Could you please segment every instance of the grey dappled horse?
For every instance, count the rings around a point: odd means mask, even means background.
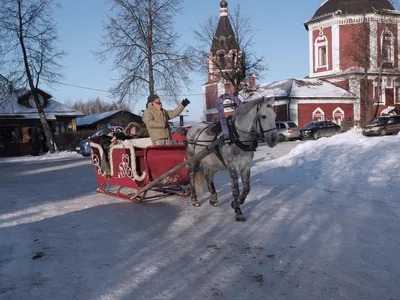
[[[196,197],[202,196],[204,183],[206,183],[210,192],[210,204],[214,206],[218,206],[218,202],[217,195],[213,181],[214,175],[217,171],[228,170],[232,188],[233,200],[231,204],[235,211],[236,221],[246,221],[240,208],[250,191],[250,185],[251,165],[254,155],[254,150],[251,145],[255,141],[259,139],[264,139],[270,147],[275,147],[278,141],[278,135],[275,123],[276,115],[272,105],[275,98],[263,98],[246,102],[232,113],[231,126],[232,132],[234,133],[232,143],[225,142],[222,146],[218,148],[217,154],[213,153],[192,165],[189,170],[190,182],[192,190],[191,202],[195,206],[201,206]],[[213,124],[201,122],[191,127],[187,133],[187,144],[186,153],[187,159],[204,149],[205,146],[210,144],[216,137],[207,132]],[[243,185],[243,189],[240,194],[238,179],[238,172],[240,172]]]

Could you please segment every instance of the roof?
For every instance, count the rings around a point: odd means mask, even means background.
[[[88,115],[83,117],[80,117],[76,119],[76,125],[79,126],[84,126],[91,125],[109,117],[110,117],[120,112],[126,112],[130,114],[134,115],[134,114],[126,110],[122,109],[119,110],[118,110],[103,112],[95,114]]]
[[[321,5],[314,14],[312,18],[305,23],[306,29],[309,23],[331,16],[336,13],[343,14],[357,14],[370,13],[375,12],[381,10],[391,10],[395,11],[395,9],[391,3],[387,0],[325,0]]]
[[[30,108],[22,105],[18,103],[16,99],[12,99],[5,100],[0,100],[0,118],[4,117],[11,118],[9,117],[32,119],[39,119],[39,115],[36,108]],[[83,113],[67,106],[53,99],[48,99],[48,105],[44,109],[45,114],[47,119],[51,120],[55,120],[57,116],[67,116],[71,117],[84,116]]]
[[[218,50],[225,50],[226,53],[233,49],[239,50],[239,46],[233,29],[229,20],[228,15],[221,15],[219,21],[217,28],[216,33],[212,41],[211,53],[212,52],[214,56]],[[226,9],[228,5],[226,1],[221,1],[220,6]],[[221,37],[225,38],[224,44],[221,44]]]
[[[252,98],[266,97],[287,98],[308,98],[306,99],[314,98],[318,99],[325,98],[344,98],[353,99],[357,98],[356,95],[327,81],[316,79],[293,78],[290,79],[261,84],[256,92],[247,100],[252,100]],[[248,95],[242,95],[243,98]]]

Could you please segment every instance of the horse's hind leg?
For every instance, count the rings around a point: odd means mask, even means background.
[[[246,219],[243,214],[240,208],[239,197],[240,190],[239,192],[238,174],[237,171],[235,167],[229,167],[229,172],[232,189],[233,200],[231,204],[235,212],[235,217],[236,221],[245,221]]]
[[[217,192],[216,191],[213,180],[216,172],[215,171],[207,170],[205,173],[205,177],[210,194],[210,204],[216,207],[218,206]]]

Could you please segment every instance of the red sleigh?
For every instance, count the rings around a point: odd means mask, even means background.
[[[154,146],[149,138],[134,139],[122,141],[118,144],[113,146],[109,149],[109,165],[105,159],[105,153],[99,143],[99,137],[89,139],[91,154],[91,158],[95,171],[97,181],[99,185],[97,192],[108,195],[125,199],[134,202],[140,202],[146,197],[147,191],[136,193],[140,190],[151,184],[153,190],[165,193],[173,193],[182,196],[186,196],[190,194],[190,190],[184,187],[189,184],[188,166],[185,166],[180,168],[165,178],[164,174],[185,162],[185,145],[180,144],[174,145],[164,145]],[[125,188],[135,189],[137,192],[130,193],[126,193],[121,190]],[[117,191],[112,191],[107,189],[109,185],[117,186]]]

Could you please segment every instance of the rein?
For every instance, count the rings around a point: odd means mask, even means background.
[[[234,144],[244,151],[255,151],[258,146],[258,140],[260,137],[264,138],[266,133],[277,129],[273,128],[266,130],[264,130],[260,121],[260,117],[256,117],[255,123],[250,132],[244,131],[236,128],[235,123],[236,118],[230,119],[232,118],[227,118],[227,123],[231,137],[231,142],[224,141],[230,145]],[[207,146],[210,140],[199,140],[200,135],[209,128],[216,123],[212,123],[204,128],[198,133],[197,137],[193,140],[186,140],[186,144],[191,144],[195,146]],[[239,132],[245,133],[251,136],[255,136],[252,140],[240,140]],[[257,107],[256,114],[258,113],[261,107],[261,104],[258,104]],[[211,142],[216,140],[219,134],[216,134],[214,138]],[[256,129],[258,126],[260,133],[257,132]],[[208,143],[206,144],[199,144],[201,143]],[[243,144],[245,143],[251,143],[249,144]]]

